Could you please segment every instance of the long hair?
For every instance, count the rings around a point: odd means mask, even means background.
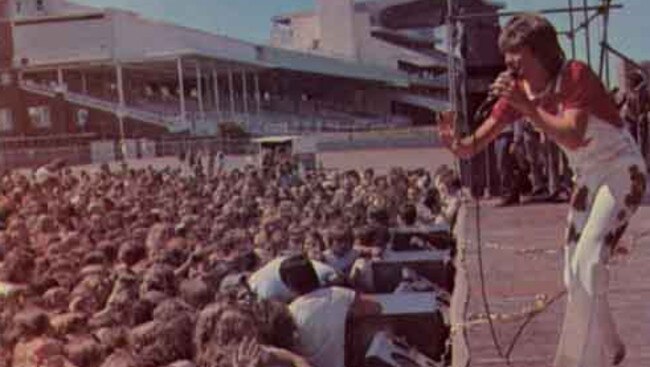
[[[538,59],[546,71],[552,76],[556,76],[560,71],[565,60],[565,55],[559,43],[557,31],[549,21],[544,17],[535,13],[520,13],[512,17],[506,24],[502,30],[498,40],[499,49],[502,53],[528,47],[531,51],[536,59]]]

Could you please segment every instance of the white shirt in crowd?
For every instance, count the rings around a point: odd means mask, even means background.
[[[345,367],[345,342],[347,315],[355,299],[356,294],[353,290],[339,287],[329,287],[320,289],[300,297],[290,304],[289,308],[298,329],[298,352],[308,360],[313,367]]]
[[[282,262],[288,256],[281,256],[272,260],[252,274],[249,278],[248,282],[251,288],[260,299],[274,299],[285,303],[289,303],[298,296],[285,285],[280,276],[280,266]],[[322,287],[338,277],[336,270],[330,266],[318,261],[311,260]]]
[[[36,183],[41,184],[45,183],[47,181],[51,178],[55,176],[55,173],[50,170],[47,166],[41,166],[36,170],[34,175],[35,181]]]

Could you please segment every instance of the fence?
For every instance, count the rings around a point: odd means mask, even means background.
[[[123,159],[140,159],[176,156],[180,157],[192,152],[206,155],[210,152],[215,153],[219,151],[229,155],[248,155],[256,153],[257,146],[248,140],[242,140],[185,138],[181,139],[152,140],[148,139],[126,139],[123,145],[117,140],[70,141],[63,144],[59,141],[57,146],[46,146],[42,144],[36,144],[34,139],[27,139],[9,144],[5,144],[0,151],[0,169],[5,170],[24,168],[34,168],[45,164],[55,159],[62,159],[69,165],[83,165],[108,162]]]

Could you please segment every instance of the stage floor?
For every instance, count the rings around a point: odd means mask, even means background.
[[[561,270],[562,264],[562,250],[567,204],[533,204],[497,209],[492,200],[480,204],[480,223],[487,292],[492,312],[500,314],[503,319],[495,321],[496,331],[503,349],[507,349],[523,318],[517,316],[541,295],[551,298],[563,289]],[[627,358],[620,366],[650,366],[650,246],[650,205],[644,204],[634,217],[620,244],[629,253],[616,257],[611,267],[610,303],[621,335],[628,348]],[[484,310],[479,280],[476,233],[476,205],[468,202],[457,232],[465,251],[461,255],[452,312],[454,319],[454,366],[507,366],[499,357],[493,344]],[[532,320],[521,336],[511,355],[512,367],[551,367],[559,334],[565,303],[564,296]]]

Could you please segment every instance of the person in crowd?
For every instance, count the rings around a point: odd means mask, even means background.
[[[647,157],[648,143],[648,113],[650,110],[650,97],[648,89],[648,76],[642,70],[635,70],[626,74],[627,84],[627,89],[624,96],[624,101],[621,112],[624,120],[627,124],[632,135],[640,146],[643,155]]]
[[[325,263],[329,265],[341,274],[347,276],[359,254],[353,245],[353,239],[354,241],[352,230],[349,226],[341,225],[336,225],[328,230],[326,240],[328,244],[328,248],[323,254],[323,259]]]
[[[462,203],[462,198],[461,185],[459,177],[452,169],[445,165],[441,165],[436,171],[434,175],[434,187],[439,194],[442,203],[439,215],[442,221],[448,224],[451,230],[453,231],[456,221],[459,209]]]
[[[269,262],[250,276],[248,280],[251,289],[259,299],[272,299],[287,303],[294,299],[298,296],[312,291],[325,285],[333,283],[339,278],[338,273],[332,267],[317,261],[308,259],[305,255],[300,254],[288,257],[278,257]]]
[[[313,367],[346,367],[346,341],[350,332],[349,325],[356,319],[381,314],[381,305],[373,299],[371,295],[366,295],[347,288],[337,287],[326,287],[314,291],[298,298],[290,304],[289,308],[297,326],[298,337],[297,350]]]
[[[523,189],[522,181],[526,179],[524,170],[521,164],[525,162],[519,159],[517,154],[520,149],[522,143],[521,138],[522,123],[518,122],[505,128],[495,140],[495,146],[497,161],[497,168],[500,175],[501,189],[501,200],[498,205],[504,207],[519,204]]]

